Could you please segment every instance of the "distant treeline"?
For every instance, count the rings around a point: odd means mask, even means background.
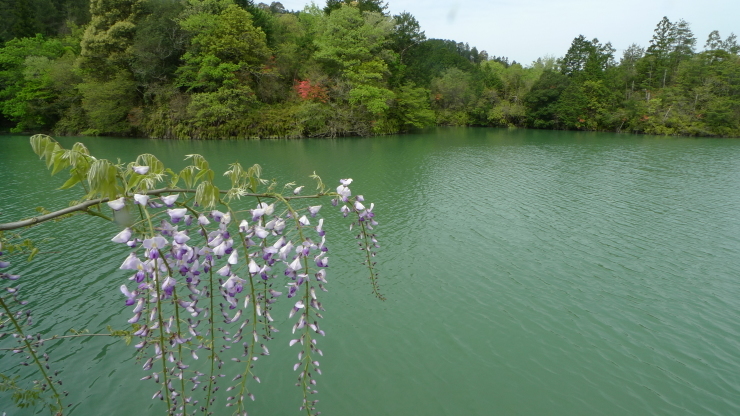
[[[618,61],[611,44],[578,36],[562,58],[546,57],[525,66],[450,40],[426,39],[416,19],[406,12],[391,17],[381,0],[329,0],[323,9],[313,4],[300,11],[288,11],[279,2],[255,4],[249,0],[15,0],[0,0],[0,114],[0,126],[15,132],[51,131],[56,134],[131,135],[165,138],[221,139],[226,138],[313,137],[385,134],[433,125],[519,126],[548,129],[600,130],[673,135],[740,136],[740,48],[733,33],[723,39],[716,30],[710,34],[701,51],[687,21],[660,20],[646,49],[633,43]]]

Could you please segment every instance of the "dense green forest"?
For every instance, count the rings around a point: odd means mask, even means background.
[[[701,49],[687,22],[662,18],[646,48],[633,44],[618,58],[611,44],[578,35],[561,58],[544,57],[526,66],[451,40],[427,39],[417,20],[407,12],[392,17],[381,0],[329,0],[324,8],[312,4],[299,11],[287,11],[279,2],[254,4],[251,0],[0,0],[0,38],[0,127],[13,132],[47,131],[62,135],[131,135],[164,138],[220,139],[224,138],[311,137],[386,134],[432,125],[516,126],[550,129],[596,130],[673,135],[740,136],[740,48],[733,33],[723,39],[717,31],[711,33]]]

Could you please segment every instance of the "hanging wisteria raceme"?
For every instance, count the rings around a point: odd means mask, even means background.
[[[221,388],[218,381],[226,376],[225,363],[232,368],[241,364],[241,368],[225,388],[225,406],[234,407],[236,413],[246,414],[249,400],[256,399],[250,389],[250,382],[261,383],[254,367],[259,358],[269,355],[268,344],[279,330],[273,326],[276,302],[283,297],[290,304],[284,313],[292,320],[290,347],[299,346],[294,369],[303,398],[300,408],[310,415],[316,414],[317,375],[321,374],[319,359],[323,354],[317,343],[326,334],[319,324],[324,310],[317,293],[326,290],[329,260],[324,218],[318,217],[322,205],[294,206],[289,196],[278,194],[262,195],[273,202],[258,202],[251,208],[235,212],[227,201],[220,201],[224,211],[212,209],[200,211],[185,203],[175,206],[180,194],[161,195],[156,199],[140,193],[108,202],[110,209],[117,211],[138,205],[143,219],[118,233],[111,241],[134,248],[119,267],[132,273],[120,287],[125,306],[131,307],[129,319],[146,375],[142,380],[154,380],[157,385],[152,397],[166,401],[169,414],[210,413]],[[358,223],[367,223],[367,230],[377,225],[371,208],[362,207],[362,197],[351,198],[348,179],[342,181],[337,193],[325,194],[334,197],[333,205],[343,205],[339,213],[355,212]],[[376,240],[373,235],[360,234],[360,238]],[[302,185],[287,194],[299,195]]]
[[[17,385],[14,379],[3,379],[4,390],[15,390],[12,398],[17,406],[23,407],[35,404],[39,401],[45,401],[53,413],[61,414],[64,408],[62,404],[62,396],[68,393],[57,388],[63,384],[58,377],[58,372],[50,373],[49,354],[38,351],[43,347],[44,341],[40,334],[28,334],[27,329],[33,325],[31,310],[27,308],[29,302],[20,298],[21,288],[19,282],[20,276],[9,272],[11,263],[3,259],[3,246],[0,240],[0,287],[3,291],[0,295],[0,341],[10,337],[14,338],[15,346],[8,349],[11,353],[22,357],[20,364],[24,366],[31,366],[38,370],[39,380],[34,380],[31,390]]]
[[[224,175],[231,181],[231,188],[224,191],[214,185],[215,174],[203,156],[187,155],[190,165],[178,172],[167,169],[155,156],[146,153],[127,165],[93,157],[80,142],[67,151],[49,136],[37,135],[31,138],[32,147],[55,173],[69,168],[70,179],[61,187],[83,189],[82,202],[65,209],[17,223],[0,224],[0,230],[31,225],[78,211],[114,221],[122,227],[110,240],[126,248],[120,267],[127,276],[115,285],[125,312],[119,322],[124,328],[110,334],[131,339],[145,382],[152,383],[150,398],[164,402],[163,411],[169,415],[216,414],[227,408],[234,414],[246,415],[255,396],[253,389],[260,382],[258,362],[270,355],[270,345],[283,331],[288,332],[283,339],[297,357],[292,367],[302,398],[298,408],[307,415],[317,415],[317,389],[321,358],[320,339],[326,335],[320,324],[324,310],[319,295],[327,290],[330,259],[325,221],[349,217],[349,230],[355,230],[363,253],[362,262],[369,271],[374,294],[381,299],[373,259],[377,245],[373,204],[366,204],[362,196],[352,196],[352,179],[341,179],[335,190],[328,190],[318,175],[310,175],[316,183],[316,194],[306,195],[305,185],[286,184],[281,187],[275,182],[262,179],[259,164],[246,169],[235,162]],[[338,213],[322,209],[322,198],[338,209]],[[33,340],[18,348],[31,352]],[[3,280],[18,279],[5,272]],[[7,291],[15,298],[17,287]],[[6,316],[11,312],[3,303]],[[286,327],[278,324],[288,319]]]
[[[270,354],[267,344],[279,330],[273,326],[274,305],[283,294],[290,304],[286,312],[292,322],[290,346],[300,345],[294,370],[303,393],[301,409],[316,415],[316,375],[321,374],[318,341],[325,333],[318,324],[324,310],[316,292],[326,291],[329,257],[323,218],[317,217],[322,205],[311,205],[298,210],[284,197],[275,194],[273,203],[260,202],[250,209],[236,213],[226,203],[224,212],[217,210],[197,211],[186,205],[182,208],[160,208],[173,206],[180,194],[160,196],[161,205],[139,193],[130,198],[120,198],[107,203],[112,210],[119,211],[130,205],[142,205],[144,225],[138,233],[128,226],[112,238],[113,242],[137,248],[123,260],[120,268],[132,273],[120,287],[125,306],[132,307],[129,321],[138,340],[134,346],[142,352],[143,369],[148,373],[143,380],[153,380],[158,384],[153,396],[166,402],[170,414],[188,414],[188,407],[208,414],[219,392],[218,378],[227,376],[222,371],[227,355],[232,364],[243,363],[243,368],[226,388],[225,406],[236,408],[237,412],[246,412],[246,399],[255,400],[249,389],[249,381],[261,382],[254,369],[255,360]],[[349,180],[344,180],[334,202],[342,201],[342,211],[356,212],[359,222],[376,225],[371,208],[362,207],[361,196],[350,201]],[[202,357],[214,366],[202,365],[195,363]]]

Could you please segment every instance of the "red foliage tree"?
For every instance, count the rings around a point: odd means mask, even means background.
[[[304,80],[302,81],[296,81],[294,88],[296,92],[301,98],[303,100],[314,100],[322,102],[327,102],[328,98],[327,92],[325,88],[318,84],[312,84],[310,80]]]

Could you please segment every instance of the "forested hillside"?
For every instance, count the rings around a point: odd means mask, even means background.
[[[111,135],[207,139],[273,137],[321,137],[386,134],[432,125],[518,126],[551,129],[601,130],[674,135],[740,136],[740,49],[733,34],[723,38],[715,30],[701,47],[686,21],[660,20],[646,48],[634,44],[619,58],[610,44],[578,35],[561,58],[545,57],[525,66],[451,40],[427,39],[417,20],[409,12],[391,16],[380,0],[345,1],[329,0],[324,8],[312,4],[300,11],[288,11],[279,2],[255,4],[249,0],[91,0],[0,0],[0,36],[4,42],[0,55],[0,124],[13,132],[51,131],[57,134]]]

